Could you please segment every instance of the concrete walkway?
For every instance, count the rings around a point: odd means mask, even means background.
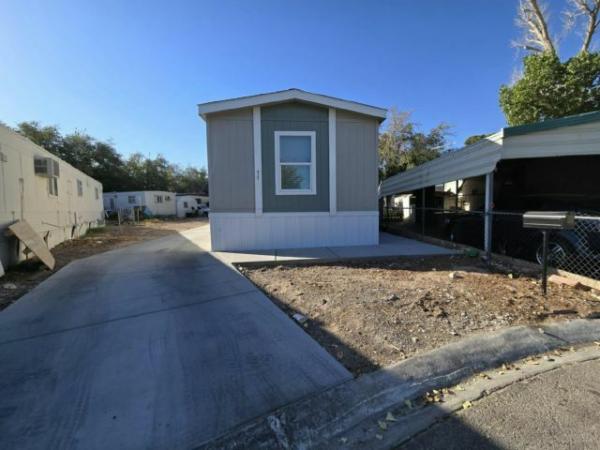
[[[233,427],[276,408],[351,379],[350,374],[249,282],[230,267],[199,246],[193,235],[203,235],[204,230],[195,230],[184,235],[176,235],[91,257],[70,264],[0,314],[0,448],[86,448],[168,449],[190,448],[218,435]]]
[[[386,233],[380,233],[380,245],[367,246],[328,247],[297,249],[280,249],[240,252],[214,252],[213,255],[220,260],[227,263],[236,263],[315,260],[332,261],[343,259],[364,258],[374,258],[400,256],[423,256],[456,254],[457,251]],[[209,227],[192,231],[194,241],[207,250],[210,249],[210,236]]]

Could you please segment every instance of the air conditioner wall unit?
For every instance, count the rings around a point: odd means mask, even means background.
[[[51,158],[45,157],[34,157],[34,172],[36,175],[50,178],[51,177],[60,177],[60,168],[58,161]]]

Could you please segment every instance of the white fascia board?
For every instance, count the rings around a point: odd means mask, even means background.
[[[207,114],[250,107],[295,100],[318,104],[332,108],[341,109],[375,117],[382,120],[386,119],[387,111],[385,108],[381,108],[350,101],[304,91],[297,89],[288,90],[258,95],[205,103],[198,105],[198,113],[205,120]]]
[[[504,139],[502,150],[502,159],[542,158],[550,157],[594,155],[600,155],[600,122],[590,123],[541,131],[522,135],[510,136]]]

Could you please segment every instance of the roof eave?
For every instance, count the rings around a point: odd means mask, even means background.
[[[214,113],[258,106],[289,101],[300,101],[322,105],[338,109],[346,110],[374,117],[381,121],[385,120],[387,113],[386,109],[346,100],[308,92],[297,89],[291,89],[289,90],[219,101],[209,102],[198,105],[198,113],[205,121],[207,115]]]
[[[600,121],[600,110],[591,112],[568,116],[555,119],[549,119],[544,121],[533,123],[503,128],[504,137],[509,137],[522,135],[565,127],[585,124]]]

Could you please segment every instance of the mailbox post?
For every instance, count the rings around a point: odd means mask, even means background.
[[[547,267],[549,232],[556,230],[572,229],[575,225],[575,216],[573,212],[546,212],[530,211],[523,215],[523,228],[542,230],[543,237],[542,286],[543,295],[547,295]]]

